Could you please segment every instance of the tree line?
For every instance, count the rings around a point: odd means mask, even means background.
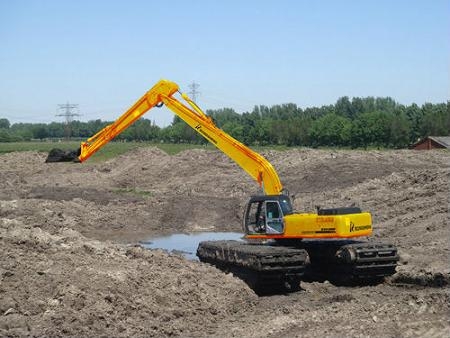
[[[421,106],[416,104],[404,105],[398,103],[390,97],[376,97],[354,98],[340,97],[335,104],[303,109],[292,103],[271,106],[257,105],[252,111],[240,114],[229,108],[205,111],[219,127],[246,145],[276,145],[317,147],[322,146],[333,146],[359,148],[372,147],[403,148],[428,135],[443,136],[450,136],[450,102],[434,104],[426,103]],[[0,142],[25,141],[36,139],[64,139],[69,131],[71,138],[89,138],[112,121],[93,120],[88,122],[74,121],[70,124],[70,129],[63,123],[16,123],[11,125],[7,119],[0,118]],[[141,118],[116,138],[120,140],[180,143],[206,143],[208,142],[179,118],[175,116],[170,126],[161,128],[153,124],[149,119]]]

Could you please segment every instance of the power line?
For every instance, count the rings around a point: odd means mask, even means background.
[[[57,114],[56,115],[56,116],[65,118],[65,127],[64,125],[65,133],[65,139],[69,139],[72,133],[71,126],[71,122],[73,121],[73,117],[78,116],[82,116],[78,113],[74,113],[74,111],[78,111],[78,104],[71,104],[68,102],[65,104],[58,104],[58,109],[63,113]]]
[[[192,83],[187,86],[191,89],[190,90],[188,93],[191,97],[194,102],[196,102],[197,97],[200,93],[197,89],[201,86],[193,81]]]

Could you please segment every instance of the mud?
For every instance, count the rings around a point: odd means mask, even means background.
[[[249,196],[259,192],[258,186],[239,168],[219,152],[205,149],[186,151],[172,157],[155,148],[140,148],[103,163],[44,163],[47,154],[34,152],[12,153],[0,155],[0,336],[128,336],[309,337],[313,336],[394,337],[448,336],[450,329],[450,246],[449,199],[450,153],[446,151],[345,151],[298,149],[283,152],[269,151],[263,153],[277,169],[286,188],[297,197],[294,204],[297,211],[313,211],[316,206],[333,207],[356,205],[372,212],[375,230],[373,239],[391,242],[398,246],[401,258],[397,274],[381,285],[361,287],[336,287],[329,283],[302,283],[302,292],[258,298],[241,280],[207,265],[159,250],[146,250],[134,243],[159,235],[208,231],[240,231],[243,208]]]

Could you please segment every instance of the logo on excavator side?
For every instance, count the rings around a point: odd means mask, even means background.
[[[353,222],[350,222],[350,232],[353,232],[355,230],[355,226]]]
[[[371,225],[367,225],[355,226],[356,225],[352,222],[350,222],[350,232],[365,230],[371,229]]]
[[[197,125],[195,128],[196,132],[197,131],[210,141],[215,144],[217,144],[217,141],[207,133],[204,131],[203,130],[201,125]]]

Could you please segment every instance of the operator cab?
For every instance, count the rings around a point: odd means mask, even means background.
[[[293,213],[292,205],[289,197],[285,195],[264,195],[262,196],[252,196],[245,209],[244,222],[244,230],[245,234],[250,235],[279,234],[284,234],[284,224],[283,217]]]

